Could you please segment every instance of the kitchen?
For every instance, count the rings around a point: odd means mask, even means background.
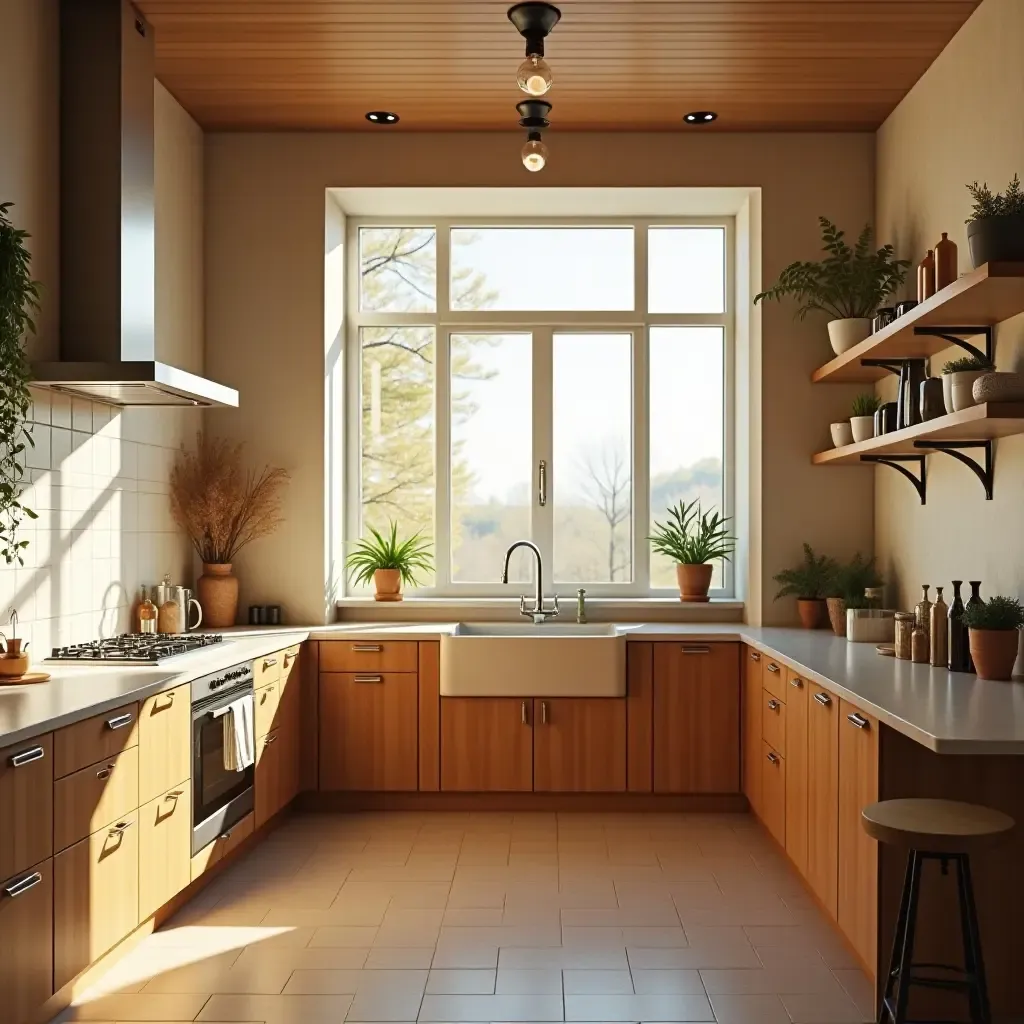
[[[927,502],[890,466],[855,469],[811,463],[862,383],[811,383],[830,356],[822,317],[794,321],[790,305],[751,301],[795,258],[816,256],[819,213],[852,230],[866,222],[915,265],[944,230],[959,243],[961,277],[970,273],[965,182],[1011,180],[1021,154],[996,126],[1019,105],[1021,83],[1007,48],[1021,17],[1010,1],[969,2],[932,34],[892,101],[853,129],[803,130],[674,130],[544,132],[549,162],[535,177],[516,159],[522,133],[468,130],[443,119],[430,130],[312,130],[225,118],[190,92],[175,50],[194,43],[169,2],[139,4],[157,34],[153,139],[154,347],[145,359],[237,395],[237,408],[122,406],[34,386],[26,502],[40,517],[23,523],[24,565],[0,568],[4,608],[17,607],[33,670],[51,671],[52,681],[0,690],[0,742],[5,758],[43,749],[23,766],[0,841],[0,877],[20,885],[43,863],[53,872],[0,909],[5,946],[11,907],[49,898],[49,937],[36,933],[3,991],[28,991],[11,1018],[275,1020],[284,1015],[357,1019],[873,1019],[891,948],[906,855],[860,828],[863,806],[900,795],[954,796],[1019,817],[1017,684],[952,675],[797,625],[794,603],[774,600],[775,576],[799,560],[802,542],[845,562],[860,550],[876,557],[891,607],[914,609],[922,584],[980,577],[983,596],[1019,595],[1020,436],[996,440],[991,502],[968,469],[941,453],[927,459]],[[602,576],[585,579],[585,616],[608,635],[536,638],[611,645],[624,666],[621,696],[564,691],[470,694],[447,671],[446,647],[532,639],[453,634],[453,623],[511,625],[539,577],[515,559],[503,587],[500,554],[529,528],[505,535],[482,583],[446,567],[445,594],[381,603],[346,581],[353,493],[350,451],[362,418],[346,389],[362,374],[350,331],[434,326],[436,313],[362,311],[345,285],[361,229],[437,224],[437,253],[459,256],[450,230],[548,214],[557,189],[560,215],[580,226],[601,214],[643,236],[677,225],[725,226],[731,262],[728,313],[699,314],[682,326],[723,331],[733,348],[720,373],[736,549],[727,586],[704,607]],[[287,469],[280,528],[240,552],[237,627],[201,649],[149,666],[46,666],[46,652],[128,632],[140,588],[170,578],[194,589],[202,571],[170,509],[171,472],[199,431],[245,445],[247,464]],[[62,146],[59,4],[14,2],[5,31],[0,198],[30,237],[32,275],[44,284],[30,356],[39,365],[73,359],[75,290],[86,279],[121,327],[122,280],[86,277],[91,265],[133,265],[94,224],[61,225]],[[204,761],[191,755],[196,682],[253,690],[254,785],[210,843],[194,836]],[[517,364],[497,357],[533,332],[534,396],[560,395],[559,346],[572,334],[635,336],[682,323],[639,319],[631,310],[586,319],[474,309],[435,324],[504,338],[478,350],[503,382]],[[974,874],[993,1014],[1011,1016],[1023,1002],[1012,964],[1019,897],[1013,837],[978,859]],[[135,892],[108,918],[65,896],[90,877],[89,840],[129,822],[112,841],[136,860]],[[550,523],[541,609],[559,592],[558,628],[574,623],[576,590],[559,567],[559,440],[557,411],[534,400],[534,437],[552,441]],[[962,962],[942,879],[927,868],[920,910],[941,953],[915,958]],[[547,45],[558,88],[571,89],[571,32],[586,16],[568,6]],[[143,809],[177,791],[158,817],[178,830],[172,856],[143,855]],[[994,348],[1001,371],[1019,362],[1020,318],[998,317]],[[452,531],[438,566],[458,566],[468,536],[490,553],[491,534]],[[646,528],[625,541],[634,584],[647,569]],[[502,7],[493,19],[508,61],[523,55]],[[251,607],[280,606],[282,625],[244,627]],[[646,488],[636,487],[634,519],[664,519]],[[82,217],[111,213],[111,196],[86,189]],[[684,438],[700,432],[677,375]],[[50,833],[27,835],[26,823],[50,805]],[[517,494],[538,490],[532,460]],[[895,379],[878,381],[879,398],[895,399]],[[86,781],[99,807],[82,815]],[[87,881],[99,894],[118,873]],[[527,457],[509,447],[509,473]],[[98,783],[135,776],[122,791]],[[643,379],[631,363],[617,379]],[[628,164],[608,154],[628,144]]]

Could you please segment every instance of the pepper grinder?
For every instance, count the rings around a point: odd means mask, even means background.
[[[948,638],[949,623],[947,618],[948,608],[942,597],[943,586],[936,586],[937,597],[930,611],[930,662],[932,666],[944,668],[947,664],[949,651]]]

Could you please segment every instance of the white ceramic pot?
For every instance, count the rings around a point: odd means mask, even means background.
[[[948,415],[954,412],[952,393],[953,374],[942,374],[943,390],[943,395],[945,410]]]
[[[959,411],[977,405],[973,395],[973,389],[975,382],[981,377],[986,375],[987,371],[978,370],[964,371],[946,375],[952,377],[951,391],[952,395],[952,402],[954,411]]]
[[[975,403],[1002,402],[1015,402],[1024,401],[1024,374],[1009,372],[989,372],[978,378],[973,384],[972,393]]]
[[[849,421],[852,432],[853,441],[856,443],[868,440],[874,437],[874,416],[853,416]]]
[[[848,420],[846,421],[831,423],[830,428],[832,440],[835,447],[840,447],[851,444],[853,440],[852,426]]]
[[[871,332],[871,320],[867,318],[845,318],[831,321],[827,325],[831,345],[837,356],[842,354],[869,336]]]

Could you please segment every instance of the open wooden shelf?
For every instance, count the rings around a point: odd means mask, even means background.
[[[880,367],[862,366],[860,359],[894,359],[931,356],[950,347],[950,341],[938,337],[914,334],[914,327],[992,326],[1024,312],[1024,263],[989,263],[962,276],[887,326],[813,372],[811,378],[813,382],[873,382],[885,377],[888,371]]]
[[[1006,436],[1024,433],[1024,402],[1016,403],[991,403],[979,405],[864,441],[820,452],[812,456],[812,462],[817,465],[835,465],[861,462],[861,456],[920,455],[930,454],[929,450],[914,447],[916,441],[984,441]]]

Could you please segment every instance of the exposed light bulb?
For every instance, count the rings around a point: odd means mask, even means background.
[[[521,152],[522,160],[526,169],[531,172],[539,172],[545,167],[548,156],[548,147],[538,138],[534,139],[530,138],[525,144]]]
[[[521,90],[531,96],[543,96],[550,90],[553,81],[550,68],[540,55],[533,54],[527,57],[518,68],[517,75],[517,81]]]

